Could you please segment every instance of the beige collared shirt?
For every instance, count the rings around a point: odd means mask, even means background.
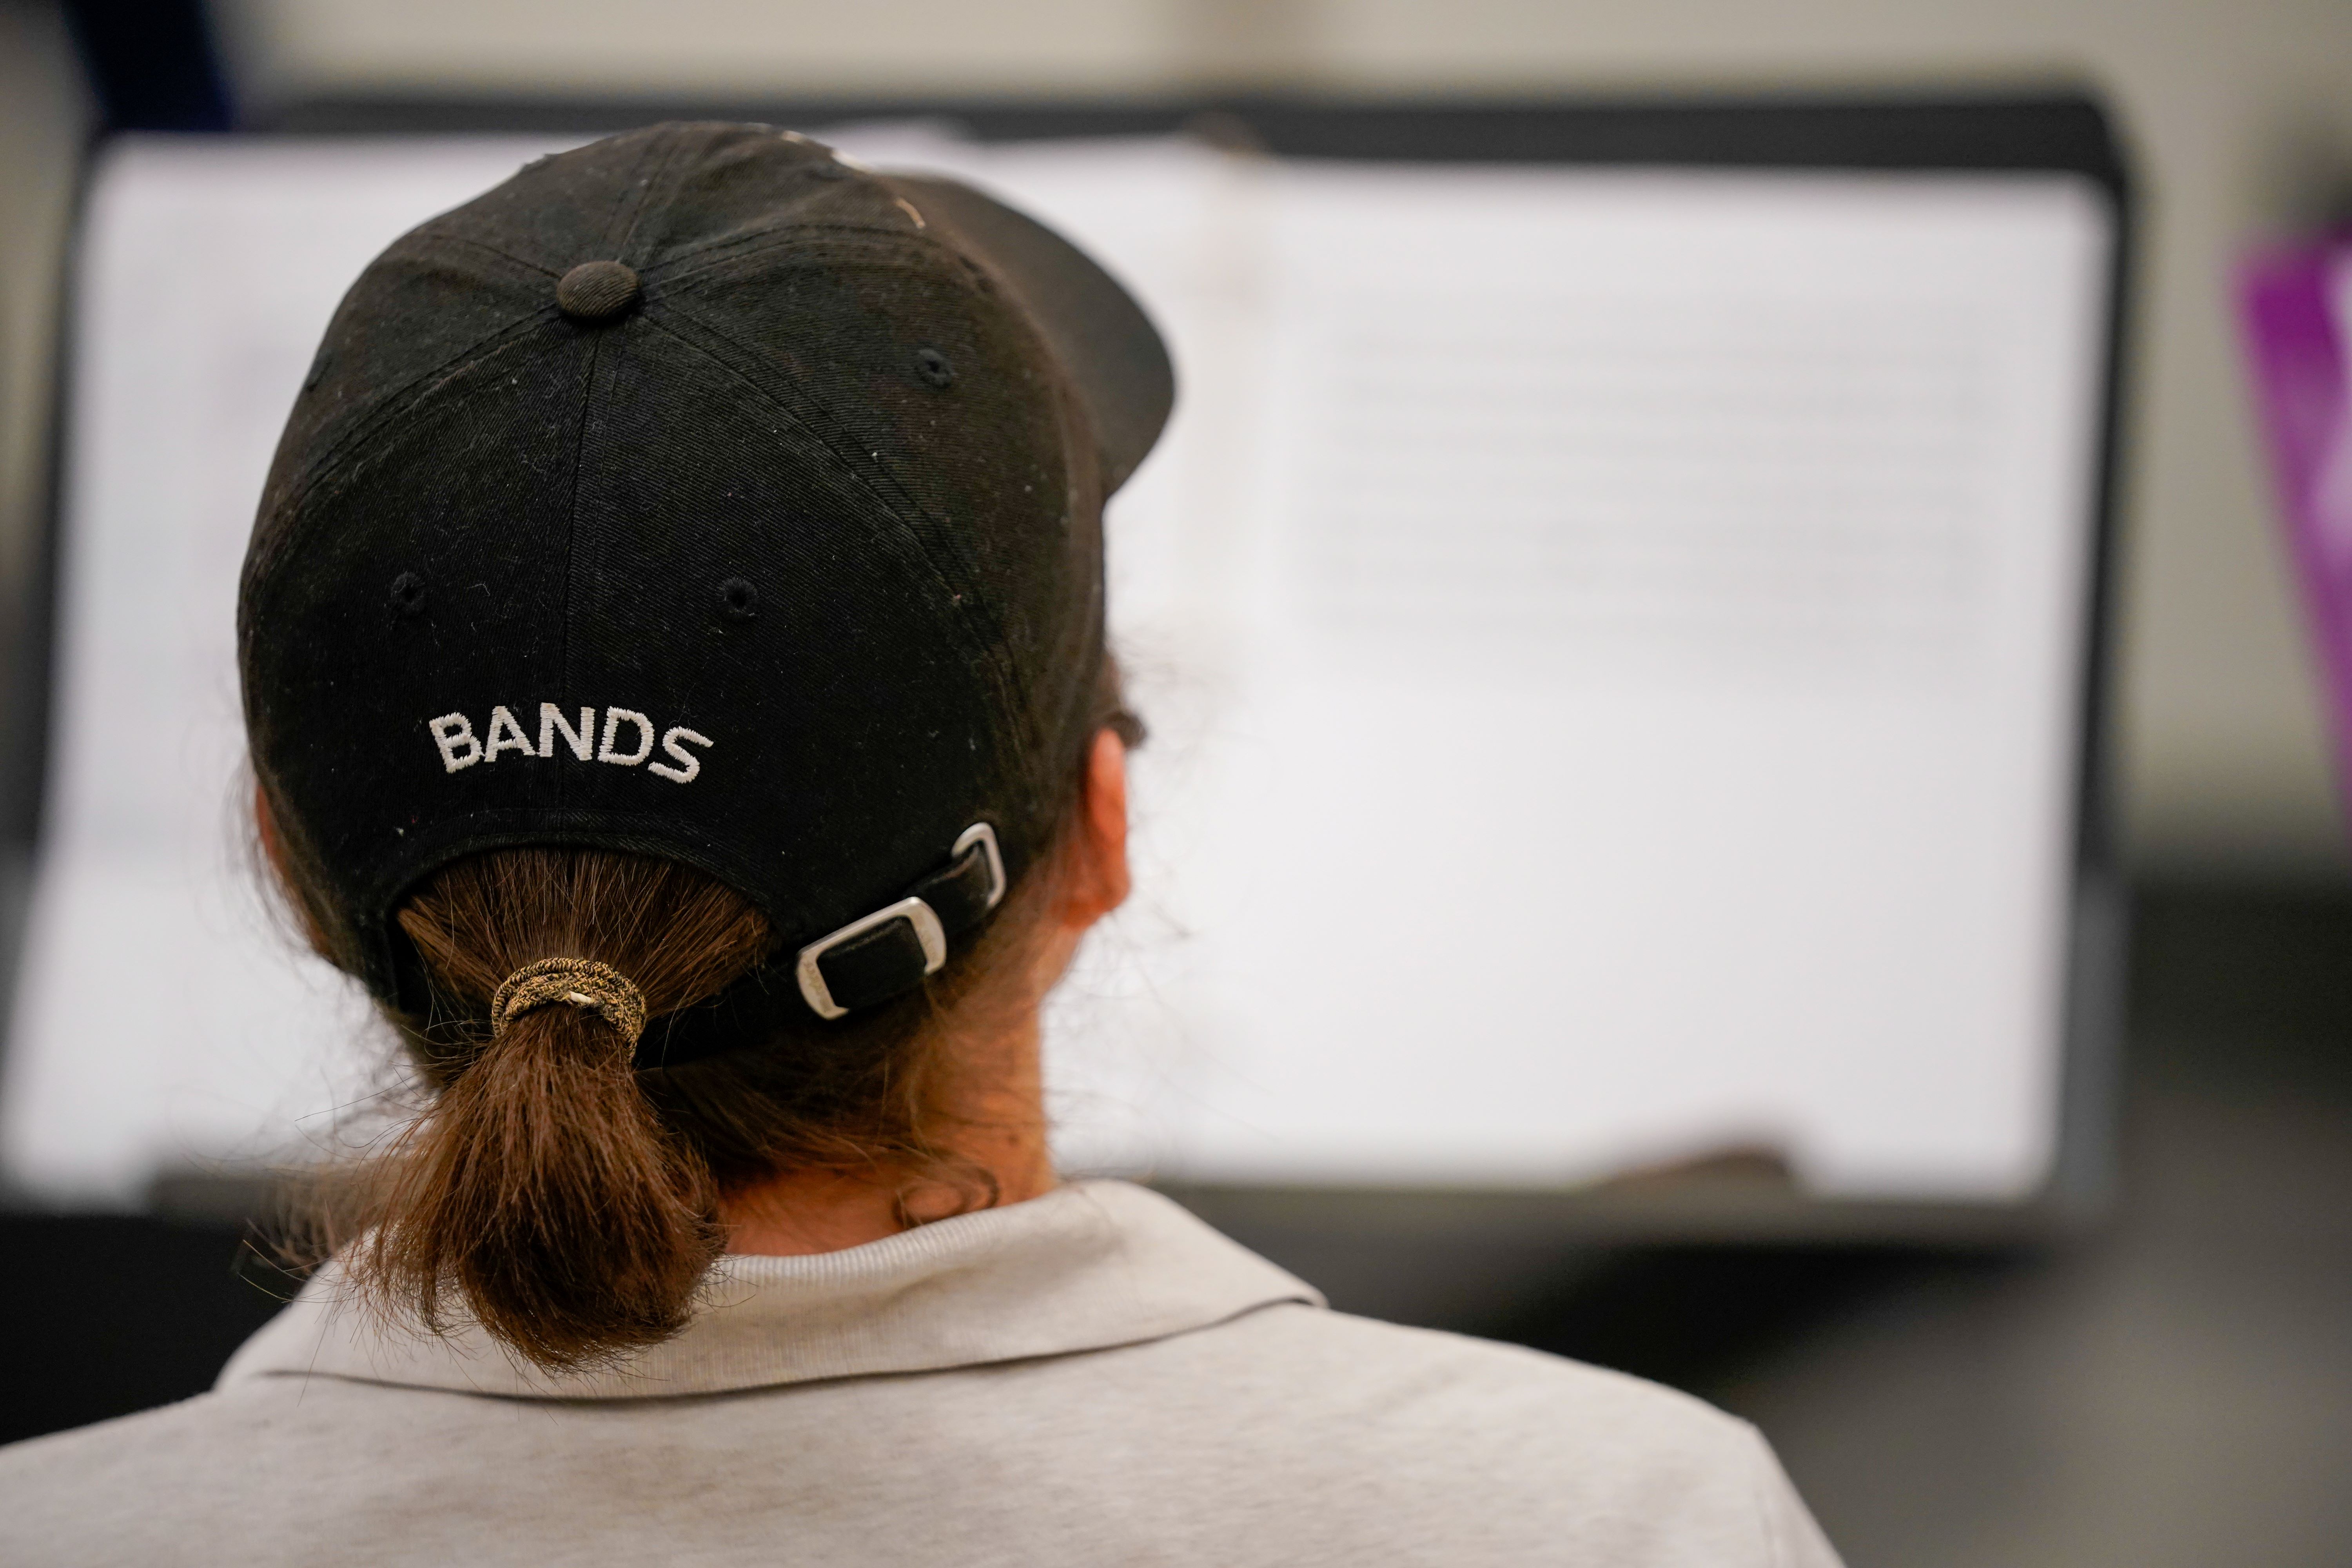
[[[384,1331],[339,1300],[331,1268],[236,1354],[211,1393],[166,1408],[0,1450],[0,1562],[20,1568],[93,1564],[1047,1564],[1556,1563],[1631,1568],[1834,1568],[1835,1558],[1754,1429],[1693,1400],[1639,1381],[1532,1352],[1332,1313],[1310,1289],[1145,1189],[1098,1181],[827,1256],[725,1258],[688,1331],[621,1368],[554,1380],[520,1369],[484,1341]]]

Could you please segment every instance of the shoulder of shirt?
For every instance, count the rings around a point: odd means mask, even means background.
[[[1440,1330],[1406,1326],[1298,1304],[1270,1306],[1221,1325],[1157,1342],[1171,1356],[1244,1359],[1293,1398],[1356,1401],[1370,1396],[1412,1399],[1423,1405],[1454,1404],[1498,1417],[1516,1411],[1523,1419],[1507,1423],[1517,1441],[1548,1426],[1605,1428],[1619,1444],[1643,1440],[1726,1454],[1749,1449],[1759,1442],[1752,1426],[1697,1398],[1636,1376],[1529,1348]]]
[[[270,1420],[266,1402],[246,1399],[240,1391],[225,1394],[215,1389],[176,1402],[76,1427],[0,1445],[0,1495],[20,1484],[22,1478],[58,1469],[62,1473],[76,1473],[115,1458],[182,1442],[204,1443],[223,1426],[251,1419]]]
[[[645,1402],[649,1410],[703,1406],[727,1448],[756,1448],[770,1421],[876,1428],[897,1441],[998,1443],[1012,1430],[1082,1467],[1091,1455],[1133,1453],[1135,1432],[1148,1432],[1159,1483],[1184,1494],[1231,1494],[1237,1519],[1284,1498],[1319,1497],[1373,1535],[1481,1542],[1461,1561],[1503,1561],[1536,1540],[1573,1539],[1612,1562],[1834,1567],[1834,1563],[1759,1434],[1694,1398],[1633,1377],[1536,1351],[1285,1302],[1159,1340],[1029,1360]],[[165,1557],[189,1518],[291,1491],[314,1500],[436,1463],[405,1451],[487,1420],[540,1404],[341,1380],[259,1379],[149,1412],[0,1448],[0,1559],[63,1562]],[[604,1406],[596,1426],[624,1436],[632,1402],[554,1402]],[[171,1479],[159,1508],[122,1510],[122,1498],[152,1495],[158,1477]]]
[[[301,1384],[283,1380],[247,1390],[207,1391],[173,1404],[0,1446],[0,1562],[213,1561],[212,1557],[186,1554],[186,1542],[173,1535],[218,1503],[231,1506],[277,1487],[300,1484],[293,1473],[256,1474],[257,1446],[278,1454],[336,1455],[347,1440],[357,1407],[378,1408],[412,1392],[350,1384]]]
[[[1751,1426],[1693,1396],[1632,1375],[1521,1346],[1378,1321],[1294,1302],[1270,1305],[1220,1324],[1127,1346],[1043,1358],[1025,1366],[1046,1374],[1117,1382],[1208,1374],[1223,1397],[1279,1404],[1294,1423],[1365,1405],[1391,1413],[1406,1403],[1424,1423],[1453,1411],[1519,1448],[1546,1434],[1604,1433],[1620,1454],[1640,1447],[1728,1458],[1759,1442]],[[274,1419],[280,1403],[298,1394],[329,1404],[442,1394],[333,1380],[304,1385],[289,1380],[247,1385],[0,1447],[0,1489],[37,1473],[79,1471],[93,1460],[207,1441],[224,1427]],[[730,1394],[737,1399],[786,1394],[794,1384]],[[945,1369],[932,1375],[953,1376],[973,1369]]]
[[[1327,1476],[1376,1477],[1384,1500],[1402,1504],[1423,1485],[1443,1495],[1424,1502],[1424,1514],[1453,1514],[1465,1529],[1492,1519],[1617,1520],[1625,1562],[1766,1563],[1836,1568],[1837,1557],[1796,1495],[1769,1443],[1754,1426],[1693,1396],[1634,1376],[1528,1348],[1284,1302],[1193,1333],[1098,1354],[1104,1358],[1167,1359],[1171,1381],[1213,1388],[1219,1442],[1258,1452],[1248,1461],[1279,1473],[1307,1451]],[[1683,1537],[1685,1550],[1658,1552],[1666,1537]]]
[[[12,1502],[26,1495],[27,1487],[58,1485],[78,1490],[88,1485],[93,1470],[106,1468],[128,1455],[189,1440],[201,1441],[214,1427],[219,1396],[207,1392],[175,1403],[0,1446],[0,1500]]]

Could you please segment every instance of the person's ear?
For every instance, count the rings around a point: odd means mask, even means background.
[[[1127,853],[1128,810],[1125,742],[1108,727],[1097,733],[1087,761],[1071,847],[1071,866],[1061,900],[1064,923],[1083,930],[1118,908],[1129,895],[1131,882]]]

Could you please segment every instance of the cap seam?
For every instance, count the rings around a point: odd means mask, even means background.
[[[570,662],[570,637],[573,617],[573,584],[579,527],[579,500],[582,471],[586,462],[587,426],[594,398],[605,333],[598,332],[589,336],[578,411],[572,434],[573,450],[565,514],[565,540],[561,596],[562,605],[557,632],[556,669],[562,689],[568,691],[578,689]],[[554,782],[554,802],[560,807],[567,804],[567,778],[559,773]]]
[[[436,244],[449,243],[482,252],[526,269],[543,279],[560,277],[561,268],[542,265],[462,232],[454,230],[433,230],[429,236],[424,236],[421,228],[403,237],[403,243],[411,238],[428,237]]]
[[[651,173],[626,182],[614,195],[610,210],[599,235],[599,248],[618,255],[631,237],[655,183],[672,163],[677,147],[674,138],[640,149],[635,165],[641,170],[651,167]]]
[[[656,193],[676,165],[692,130],[690,125],[680,124],[660,147],[659,156],[651,172],[634,191],[637,199],[628,209],[626,225],[616,238],[609,239],[608,245],[616,256],[625,253],[633,241],[636,229],[654,202]]]
[[[574,616],[573,593],[578,544],[581,478],[587,460],[587,427],[595,401],[604,334],[597,333],[589,339],[579,407],[572,436],[573,449],[565,513],[565,539],[555,662],[559,679],[566,690],[576,687],[570,660],[571,632]],[[604,248],[617,256],[625,253],[658,185],[674,165],[685,137],[674,134],[660,150],[650,174],[622,190],[605,224]],[[560,774],[553,782],[553,803],[559,810],[569,806],[568,779]]]
[[[541,305],[477,339],[395,387],[386,391],[344,431],[328,443],[300,477],[292,483],[280,507],[296,504],[346,458],[348,447],[369,437],[380,425],[472,358],[493,350],[530,327],[551,319],[556,308]],[[519,267],[542,279],[557,275],[551,270],[460,233],[436,232],[429,237],[436,244],[446,240]],[[395,242],[375,266],[392,258],[424,232],[423,226]],[[265,490],[265,508],[270,505]]]
[[[887,242],[911,244],[961,260],[961,255],[929,234],[867,225],[807,223],[792,227],[775,226],[674,256],[656,268],[646,268],[646,279],[675,285],[774,248],[805,244],[813,252],[830,240],[846,241],[846,247],[882,250]]]
[[[271,513],[291,513],[352,460],[356,451],[405,416],[414,415],[420,402],[448,381],[524,338],[530,330],[546,325],[553,312],[551,307],[539,310],[478,339],[385,394],[373,407],[331,441],[278,500],[265,500],[265,509]],[[297,531],[290,527],[272,542],[266,553],[248,564],[247,580],[263,578],[294,541]]]
[[[575,569],[579,538],[581,477],[587,461],[587,427],[595,402],[605,334],[598,333],[590,339],[578,416],[574,423],[572,463],[565,510],[565,539],[556,665],[560,680],[567,690],[576,688],[570,658],[570,634],[573,625]],[[689,133],[682,128],[661,143],[651,172],[641,183],[625,188],[614,216],[606,221],[606,248],[617,257],[628,252],[638,226],[665,180],[675,166]],[[568,780],[560,774],[554,782],[554,804],[560,810],[569,805]],[[621,224],[621,210],[630,194],[636,198],[625,205],[625,225]],[[621,225],[617,238],[612,236],[615,225]]]
[[[902,492],[897,500],[877,487],[872,476],[845,455],[842,446],[849,433],[837,427],[830,433],[811,427],[807,420],[743,373],[725,356],[660,318],[674,313],[705,331],[713,330],[695,313],[665,298],[660,314],[649,311],[641,318],[646,325],[713,363],[762,404],[814,437],[839,470],[885,509],[902,531],[912,552],[950,601],[950,620],[970,649],[986,660],[1002,694],[1013,700],[1015,711],[1025,712],[1026,689],[1011,666],[1003,631],[971,571],[956,562],[962,591],[905,515],[909,510],[944,534],[945,525],[909,496],[886,468],[881,471],[890,489]],[[830,410],[812,395],[809,404],[830,418]],[[982,621],[982,626],[972,626],[974,617]]]

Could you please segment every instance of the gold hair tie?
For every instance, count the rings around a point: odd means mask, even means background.
[[[491,1001],[492,1041],[497,1040],[515,1016],[558,1002],[596,1013],[633,1047],[646,1026],[647,1009],[642,994],[629,979],[603,963],[575,958],[551,958],[528,964],[515,971],[499,985]]]

